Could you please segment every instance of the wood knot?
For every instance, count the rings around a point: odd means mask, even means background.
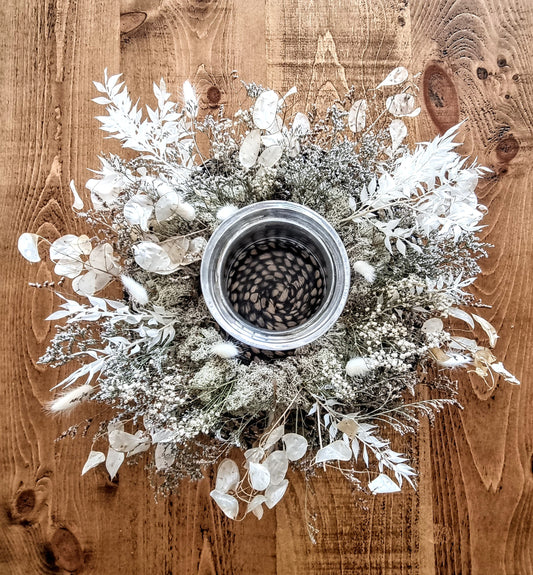
[[[500,162],[507,163],[511,161],[517,154],[519,150],[519,144],[513,135],[509,135],[503,139],[499,142],[496,148],[496,153],[497,157]]]
[[[143,12],[128,12],[120,15],[120,34],[126,34],[132,32],[141,26],[145,22],[147,17],[147,13]]]
[[[488,71],[484,68],[482,67],[478,67],[476,73],[477,73],[477,77],[481,80],[483,80],[487,79],[488,75]]]
[[[207,91],[206,95],[210,105],[215,105],[215,106],[219,104],[221,97],[221,92],[219,88],[213,85],[207,89]]]
[[[29,516],[33,511],[35,507],[36,503],[36,495],[34,490],[30,489],[26,489],[19,493],[15,500],[14,507],[17,514],[23,518]]]
[[[428,66],[424,73],[423,80],[423,95],[427,111],[440,133],[444,132],[459,122],[459,103],[456,89],[447,71],[440,65],[433,63]]]
[[[80,543],[70,530],[66,528],[60,528],[55,531],[50,542],[50,546],[54,559],[55,566],[70,572],[75,571],[81,568],[83,564],[83,554]]]
[[[503,57],[498,57],[497,62],[498,67],[502,68],[507,66],[507,62],[505,58]]]

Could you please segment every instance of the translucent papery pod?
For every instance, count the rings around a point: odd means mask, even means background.
[[[180,236],[158,243],[151,241],[140,242],[133,247],[135,261],[140,267],[146,271],[162,275],[167,275],[173,273],[182,267],[200,260],[207,241],[201,237],[191,239]]]
[[[303,436],[295,433],[284,433],[284,426],[280,425],[263,436],[259,442],[261,446],[250,449],[245,452],[244,474],[242,479],[237,465],[232,459],[227,459],[222,462],[218,469],[215,489],[210,494],[220,508],[228,517],[235,519],[239,513],[240,503],[244,504],[244,516],[252,512],[259,520],[263,515],[264,511],[263,504],[270,510],[282,499],[289,485],[289,481],[286,477],[290,462],[294,462],[304,457],[307,451],[308,445],[307,439]]]

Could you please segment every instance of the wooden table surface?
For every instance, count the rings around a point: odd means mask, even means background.
[[[21,575],[77,572],[97,575],[282,574],[431,574],[524,575],[533,573],[533,423],[531,349],[533,343],[532,236],[533,0],[70,0],[4,0],[1,4],[1,143],[2,363],[0,395],[0,575]],[[495,245],[474,292],[494,307],[486,314],[501,334],[496,353],[523,383],[520,389],[501,383],[491,392],[479,380],[462,377],[460,397],[465,410],[446,410],[432,426],[424,422],[419,438],[396,438],[395,448],[411,450],[420,467],[420,491],[371,498],[352,491],[343,478],[330,472],[306,483],[300,475],[292,474],[290,490],[279,506],[257,522],[253,516],[235,524],[221,515],[209,498],[210,479],[184,485],[172,496],[157,502],[142,467],[126,467],[112,484],[103,470],[79,477],[90,446],[90,437],[54,441],[64,429],[89,417],[90,411],[54,419],[43,410],[61,374],[36,364],[51,334],[46,318],[55,303],[50,295],[27,286],[29,281],[52,279],[50,265],[31,266],[16,254],[16,237],[25,230],[53,237],[81,229],[70,211],[69,181],[75,177],[81,190],[101,151],[118,150],[98,129],[92,80],[101,80],[105,66],[112,73],[123,72],[132,93],[149,99],[152,82],[163,76],[174,93],[188,77],[199,89],[203,114],[222,104],[234,111],[239,105],[233,73],[281,91],[295,85],[299,90],[299,107],[326,105],[353,84],[360,93],[377,85],[391,69],[400,64],[420,73],[422,114],[416,121],[416,139],[425,140],[466,117],[463,152],[477,157],[494,172],[479,188],[480,199],[490,208],[483,237]],[[314,545],[307,534],[308,524],[319,529]]]

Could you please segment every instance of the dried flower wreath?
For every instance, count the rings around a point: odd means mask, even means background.
[[[87,211],[72,182],[73,210],[91,226],[93,236],[68,234],[52,241],[28,232],[19,237],[19,250],[31,263],[40,261],[39,249],[46,242],[59,282],[32,286],[53,289],[62,302],[48,320],[61,321],[41,363],[58,366],[77,361],[81,365],[57,386],[67,389],[50,404],[51,412],[64,412],[89,399],[115,407],[118,414],[95,434],[95,444],[109,443],[107,452],[92,450],[81,474],[104,462],[112,479],[125,459],[154,448],[152,468],[161,488],[172,488],[182,477],[200,477],[204,466],[219,463],[212,497],[230,519],[252,512],[259,518],[282,498],[288,486],[286,474],[290,461],[309,472],[318,465],[337,469],[356,485],[375,494],[399,491],[405,481],[414,486],[416,473],[405,455],[394,451],[385,436],[387,426],[402,433],[415,431],[420,417],[457,402],[452,369],[471,369],[493,386],[498,375],[513,384],[519,383],[490,352],[498,336],[487,320],[463,308],[479,305],[465,289],[475,280],[487,246],[477,236],[485,209],[478,201],[474,190],[485,169],[455,153],[457,127],[411,150],[404,143],[408,130],[402,118],[417,116],[416,87],[406,68],[398,67],[365,99],[356,99],[353,90],[320,116],[314,111],[292,115],[288,102],[295,88],[282,97],[253,83],[244,86],[254,105],[227,119],[223,113],[200,120],[198,99],[189,81],[183,85],[183,106],[173,103],[163,81],[153,87],[157,106],[144,112],[133,103],[119,74],[94,85],[102,95],[93,101],[106,107],[107,115],[98,118],[104,131],[138,154],[129,161],[115,155],[100,157],[101,169],[87,183],[92,206]],[[237,216],[243,207],[274,200],[305,206],[329,222],[343,242],[352,274],[344,310],[331,329],[314,341],[291,351],[273,352],[251,348],[226,334],[213,319],[201,291],[201,262],[209,238],[219,226]],[[282,331],[307,320],[320,306],[322,276],[302,247],[260,241],[239,260],[241,294],[232,296],[238,314],[261,329]],[[94,295],[112,282],[121,282],[123,299],[111,299]],[[463,333],[477,323],[488,337],[489,348]],[[417,401],[414,392],[421,384],[434,388],[433,400]],[[272,271],[270,287],[259,283],[262,264]],[[228,456],[235,445],[245,451],[241,466]],[[64,291],[64,278],[69,278],[81,301]],[[199,150],[209,142],[209,158]]]

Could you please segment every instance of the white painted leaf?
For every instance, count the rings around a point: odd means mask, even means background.
[[[258,519],[261,519],[263,515],[263,511],[262,504],[266,502],[266,497],[261,494],[256,494],[252,499],[247,506],[246,514],[251,512],[255,514]]]
[[[310,132],[311,128],[310,123],[308,117],[304,114],[299,112],[295,115],[292,126],[292,130],[293,134],[297,137],[301,137],[306,135]]]
[[[154,209],[153,202],[151,198],[144,194],[137,194],[129,199],[124,206],[124,216],[127,222],[131,225],[137,225],[144,231],[148,231],[148,224]]]
[[[162,443],[158,443],[155,450],[154,457],[155,464],[158,471],[162,471],[167,469],[171,467],[175,460],[175,456],[173,452],[170,444]]]
[[[185,108],[186,111],[189,116],[195,118],[198,112],[198,99],[195,91],[189,80],[186,80],[183,85],[183,92]]]
[[[168,273],[169,270],[175,270],[178,266],[173,265],[168,254],[161,245],[153,242],[145,241],[133,246],[134,256],[135,262],[144,270],[155,273]]]
[[[239,159],[244,168],[250,168],[254,166],[257,160],[259,154],[261,143],[261,137],[260,130],[255,129],[249,132],[244,139],[241,145],[239,153]]]
[[[356,437],[354,437],[351,443],[351,446],[354,457],[357,462],[360,450],[360,446],[358,441]]]
[[[476,352],[479,348],[477,341],[473,339],[459,336],[453,336],[449,345],[452,348],[460,350],[465,350],[469,351],[473,353]]]
[[[297,93],[297,88],[294,86],[287,91],[287,92],[280,100],[280,105],[283,105],[288,97],[289,97]]]
[[[118,420],[113,420],[115,421],[110,421],[107,426],[107,432],[109,435],[112,431],[117,430],[124,431],[124,424],[122,421]]]
[[[349,461],[352,456],[352,452],[349,446],[342,440],[337,440],[324,447],[318,451],[315,460],[316,464],[332,460]]]
[[[77,236],[72,234],[67,234],[54,241],[50,247],[50,259],[55,262],[65,259],[78,258],[79,255],[88,255],[91,253],[92,247],[90,240],[86,235]]]
[[[231,519],[235,519],[238,513],[239,509],[239,505],[238,500],[234,497],[225,493],[220,492],[216,490],[211,491],[210,495],[217,504],[224,514]]]
[[[274,145],[265,148],[261,154],[258,159],[258,163],[267,168],[274,166],[280,159],[282,155],[283,151],[281,146]]]
[[[368,484],[368,486],[372,493],[375,494],[381,493],[383,494],[388,493],[392,493],[401,491],[401,488],[390,478],[384,474],[380,474],[378,477]]]
[[[368,452],[366,444],[363,444],[363,460],[367,468],[369,467],[369,459]]]
[[[279,131],[274,134],[267,134],[261,136],[261,142],[265,147],[276,146],[282,146],[285,142],[285,134]]]
[[[218,467],[215,487],[218,492],[225,493],[236,488],[240,480],[240,475],[238,466],[234,461],[228,458],[222,461]]]
[[[464,311],[457,308],[448,308],[448,314],[453,317],[460,319],[469,325],[473,330],[475,326],[472,316],[468,313]]]
[[[252,510],[252,512],[259,520],[263,517],[264,511],[262,505],[259,505]]]
[[[39,237],[37,234],[29,233],[22,233],[18,240],[18,249],[22,256],[30,262],[35,263],[41,261],[38,251],[38,243]]]
[[[262,139],[268,137],[268,135],[278,137],[278,139],[281,134],[280,133],[283,127],[283,122],[282,118],[278,115],[277,114],[274,121],[267,129],[266,128],[267,136],[262,136]]]
[[[278,485],[270,485],[265,491],[265,497],[266,499],[265,503],[270,510],[281,500],[285,493],[287,489],[289,483],[287,479],[285,479]]]
[[[505,381],[516,385],[520,385],[520,381],[505,368],[502,362],[498,362],[496,363],[492,363],[490,366],[493,371],[504,377]]]
[[[177,436],[177,432],[170,429],[151,429],[150,432],[152,441],[154,444],[161,443],[167,443],[174,440]]]
[[[143,442],[140,438],[132,434],[123,431],[117,430],[113,430],[109,435],[109,445],[116,451],[120,452],[127,453],[131,451],[136,448],[139,444]]]
[[[284,425],[282,424],[271,431],[266,438],[263,447],[266,451],[270,447],[275,444],[281,439],[284,434]]]
[[[86,273],[74,278],[72,282],[72,288],[74,292],[85,297],[88,297],[105,288],[113,278],[110,274],[99,272],[91,269]]]
[[[77,277],[83,271],[84,265],[83,261],[78,259],[70,258],[63,258],[57,262],[54,268],[54,273],[59,276],[67,277],[72,279]]]
[[[396,247],[400,253],[404,256],[406,255],[406,248],[405,244],[402,240],[398,238],[396,241]]]
[[[388,97],[386,101],[386,109],[393,115],[398,117],[405,116],[409,116],[415,112],[415,99],[413,95],[405,93],[397,94],[393,96]]]
[[[253,462],[257,463],[261,461],[265,454],[263,449],[258,447],[256,448],[252,448],[247,450],[244,454],[245,457],[248,463]]]
[[[268,470],[265,465],[259,463],[251,462],[249,464],[249,479],[251,487],[257,491],[261,491],[267,488],[270,483],[270,474]]]
[[[158,222],[162,222],[167,220],[174,216],[178,207],[181,203],[181,199],[179,195],[176,191],[172,190],[162,195],[158,200],[155,205],[155,215]]]
[[[267,90],[260,94],[255,103],[253,113],[253,120],[256,127],[260,129],[268,129],[275,123],[279,99],[278,95],[273,90]]]
[[[444,324],[440,318],[431,318],[426,320],[422,326],[421,330],[425,333],[431,334],[440,333],[443,331]]]
[[[351,131],[355,133],[362,131],[366,125],[366,120],[367,102],[364,98],[355,102],[354,102],[349,111],[348,116],[348,125]]]
[[[91,451],[81,473],[82,477],[86,473],[91,469],[97,466],[105,461],[106,457],[104,453],[99,451],[92,451]]]
[[[481,317],[473,313],[472,316],[478,323],[488,336],[489,338],[489,345],[493,348],[496,344],[496,342],[499,337],[495,329],[488,321]]]
[[[389,127],[389,132],[391,137],[392,149],[393,151],[397,149],[407,135],[408,132],[405,124],[402,120],[398,119],[393,119]]]
[[[127,453],[127,458],[132,456],[146,451],[150,448],[151,444],[150,438],[143,430],[139,430],[134,434],[139,440],[139,444],[132,450]]]
[[[104,243],[96,246],[90,253],[88,261],[88,267],[93,269],[98,272],[104,272],[111,275],[118,275],[121,269],[118,263],[117,259],[113,253],[113,249],[112,245],[108,243]]]
[[[285,452],[280,450],[275,450],[265,460],[263,464],[269,472],[270,476],[270,483],[273,485],[277,485],[281,483],[287,473],[289,460]]]
[[[125,458],[125,454],[121,452],[116,451],[111,447],[109,447],[106,460],[106,468],[109,474],[111,480],[113,480],[117,473]]]
[[[406,81],[408,77],[408,70],[404,67],[397,67],[389,73],[385,79],[377,86],[377,89],[382,88],[380,87],[395,85],[399,85]]]
[[[70,188],[74,198],[74,202],[73,203],[72,208],[76,210],[82,210],[84,206],[84,205],[83,201],[79,195],[75,186],[74,180],[70,180]]]
[[[304,456],[306,452],[308,447],[308,443],[307,439],[303,436],[295,433],[290,433],[283,435],[282,440],[285,446],[287,457],[290,461],[296,461],[300,459]]]

